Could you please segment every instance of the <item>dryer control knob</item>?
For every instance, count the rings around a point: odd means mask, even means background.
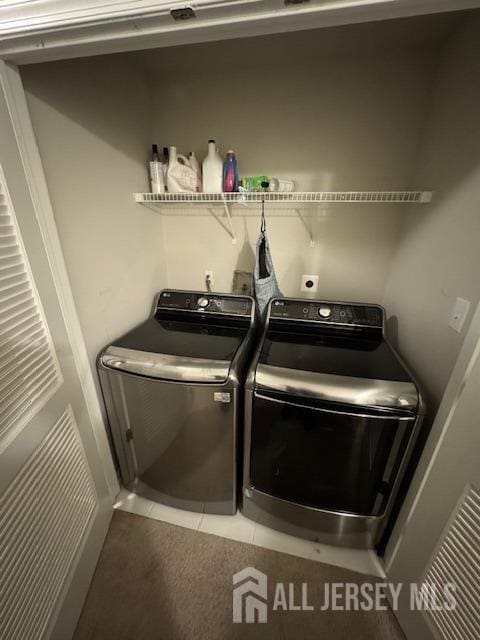
[[[331,308],[327,306],[320,306],[318,310],[318,314],[323,318],[329,318],[331,314]]]
[[[201,308],[206,308],[209,304],[209,299],[206,297],[200,297],[197,301],[198,306]]]

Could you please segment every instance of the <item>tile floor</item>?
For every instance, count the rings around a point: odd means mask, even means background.
[[[234,540],[249,543],[257,546],[324,563],[383,578],[385,576],[382,563],[373,551],[343,548],[339,548],[301,539],[269,528],[245,518],[240,512],[233,516],[224,516],[189,512],[153,502],[123,489],[119,495],[115,508],[131,513]]]

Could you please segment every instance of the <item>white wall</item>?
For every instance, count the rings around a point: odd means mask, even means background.
[[[373,190],[410,188],[412,167],[428,107],[434,76],[436,48],[432,43],[417,45],[409,36],[413,27],[391,23],[179,47],[145,54],[154,93],[154,138],[160,145],[175,144],[184,154],[193,149],[201,160],[205,155],[207,140],[214,137],[224,153],[230,147],[236,151],[241,175],[266,175],[295,179],[298,190]],[[299,296],[301,273],[320,274],[318,297],[378,302],[383,298],[385,281],[405,207],[395,205],[333,205],[320,209],[313,226],[316,246],[311,249],[306,231],[299,219],[271,217],[267,226],[280,285],[286,295]],[[205,270],[214,270],[214,289],[229,291],[233,272],[240,260],[240,268],[251,268],[259,225],[258,215],[233,221],[240,241],[234,247],[218,223],[211,217],[167,216],[163,219],[170,287],[203,288]]]
[[[400,243],[393,261],[386,288],[385,304],[391,315],[399,317],[398,346],[421,378],[434,408],[440,399],[455,363],[475,307],[480,298],[479,256],[480,224],[480,133],[479,120],[480,98],[480,19],[478,14],[456,31],[443,53],[434,100],[421,150],[416,177],[415,185],[435,189],[435,198],[431,205],[420,210],[411,210],[406,218]],[[447,326],[457,295],[472,301],[470,313],[460,335]]]
[[[154,292],[166,285],[166,277],[161,220],[158,215],[133,203],[132,191],[146,189],[145,161],[150,143],[150,98],[147,83],[128,58],[117,55],[114,65],[109,57],[24,67],[22,71],[30,112],[47,178],[54,211],[76,304],[92,364],[99,348],[147,316]]]

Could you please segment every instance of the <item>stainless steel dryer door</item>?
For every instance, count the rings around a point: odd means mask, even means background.
[[[102,384],[124,483],[138,493],[176,507],[195,511],[222,514],[236,512],[236,466],[235,457],[237,430],[237,391],[232,385],[192,384],[163,381],[101,369]]]
[[[256,393],[254,396],[250,459],[250,484],[257,490],[293,503],[334,512],[344,512],[367,516],[381,516],[385,510],[414,421],[413,417],[353,407],[349,410],[331,404],[327,406],[315,405],[313,401],[289,400],[273,395]]]

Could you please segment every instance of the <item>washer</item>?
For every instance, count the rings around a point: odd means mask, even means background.
[[[371,549],[380,539],[396,496],[424,414],[424,404],[418,386],[385,337],[385,311],[380,305],[287,299],[274,299],[268,307],[265,331],[247,378],[246,386],[243,512],[247,517],[271,527],[298,536],[330,544]]]
[[[103,350],[99,356],[97,364],[115,451],[124,485],[134,492],[165,504],[193,511],[220,514],[234,514],[237,506],[237,463],[239,423],[243,401],[243,383],[254,339],[254,304],[252,298],[225,294],[165,290],[156,295],[152,315],[144,322]]]

